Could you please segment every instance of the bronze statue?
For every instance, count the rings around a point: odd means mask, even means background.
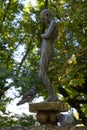
[[[50,10],[46,9],[44,10],[40,13],[40,18],[44,21],[46,25],[49,25],[48,29],[46,30],[44,34],[41,34],[42,41],[41,48],[41,52],[40,65],[39,76],[42,80],[43,83],[47,89],[48,93],[48,97],[46,101],[48,102],[50,101],[54,101],[56,100],[56,96],[53,90],[51,81],[48,76],[48,68],[53,55],[53,43],[56,38],[57,38],[58,30],[57,24],[52,18],[52,12]]]

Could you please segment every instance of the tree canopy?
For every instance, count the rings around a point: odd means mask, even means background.
[[[1,0],[0,3],[0,110],[5,114],[6,103],[10,100],[5,97],[5,92],[13,86],[16,88],[22,87],[20,95],[21,94],[25,93],[31,86],[36,85],[38,89],[38,96],[42,95],[45,98],[47,95],[45,89],[38,76],[39,64],[40,57],[41,35],[46,28],[40,19],[39,15],[42,10],[46,8],[52,10],[54,19],[58,24],[58,37],[54,44],[54,57],[50,65],[49,70],[49,75],[52,81],[52,86],[56,92],[58,99],[60,93],[62,96],[61,100],[68,103],[69,105],[77,110],[79,114],[79,118],[82,119],[84,125],[87,125],[87,42],[87,0],[76,0],[72,1],[68,0],[36,0],[36,6],[33,6],[29,1],[21,0]],[[22,46],[24,51],[20,51]]]

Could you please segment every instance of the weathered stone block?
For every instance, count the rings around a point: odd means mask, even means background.
[[[0,129],[1,130],[87,130],[87,127],[83,126],[75,127],[65,127],[51,126],[34,126],[28,127],[24,127],[18,126],[20,127],[17,126],[15,127],[7,127],[3,128],[5,127],[1,128]]]
[[[63,111],[63,112],[68,110],[68,105],[64,103],[54,102],[41,102],[43,103],[39,103],[29,104],[30,113],[31,112],[36,112],[37,113],[36,116],[38,122],[42,125],[51,125],[52,126],[57,125],[57,115],[58,113]]]
[[[44,111],[48,110],[59,111],[59,112],[63,111],[63,112],[68,110],[68,104],[56,102],[45,102],[47,103],[43,102],[41,103],[37,103],[29,104],[29,111],[32,112],[42,111],[43,110]]]

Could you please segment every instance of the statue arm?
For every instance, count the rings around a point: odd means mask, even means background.
[[[52,20],[47,30],[44,34],[41,35],[42,38],[47,39],[50,37],[54,29],[54,28],[56,25],[55,21]]]

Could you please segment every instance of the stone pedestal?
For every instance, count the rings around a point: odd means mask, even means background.
[[[29,104],[29,110],[30,112],[34,112],[37,113],[36,116],[38,122],[42,125],[57,125],[57,117],[58,113],[62,112],[63,110],[63,112],[68,110],[68,105],[64,103],[54,102],[49,102],[45,103],[44,102],[40,103],[37,103]]]

